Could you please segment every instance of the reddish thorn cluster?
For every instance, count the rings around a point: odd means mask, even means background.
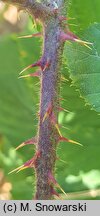
[[[67,40],[76,41],[74,40],[79,38],[78,37],[72,33],[73,32],[67,31],[66,33],[62,31],[60,33],[60,40],[63,42]]]
[[[8,173],[10,174],[14,172],[18,172],[17,173],[27,168],[32,167],[34,166],[32,166],[34,163],[34,156],[33,158],[24,163],[23,165],[15,169]]]
[[[39,151],[37,152],[36,152],[35,156],[31,159],[26,162],[21,166],[15,169],[8,173],[10,174],[14,172],[18,172],[17,173],[27,168],[31,168],[35,167],[37,158],[39,158],[41,156],[41,152]]]
[[[42,57],[40,60],[30,66],[33,67],[40,67],[42,70],[43,71],[48,68],[50,64],[50,60],[47,59],[47,60],[44,64],[43,59]]]
[[[79,43],[84,46],[85,46],[90,49],[92,48],[88,45],[92,45],[92,43],[85,41],[81,40],[81,39],[71,32],[70,31],[66,31],[66,33],[62,31],[60,31],[60,37],[59,37],[62,42],[69,41],[67,40]]]
[[[49,67],[50,65],[50,60],[47,59],[46,63],[44,65],[43,59],[42,61],[42,57],[41,59],[33,64],[30,65],[25,68],[19,73],[20,75],[25,71],[28,69],[35,67],[40,67],[42,71],[43,71]],[[36,75],[34,72],[33,75],[29,74],[31,75],[26,75],[22,77],[22,75],[20,78],[31,76],[36,76],[34,75],[39,76],[40,76],[40,71],[36,72]]]
[[[67,195],[65,192],[57,182],[56,180],[50,171],[48,173],[48,180],[50,185],[50,183],[53,184],[62,191],[65,195],[66,197]]]

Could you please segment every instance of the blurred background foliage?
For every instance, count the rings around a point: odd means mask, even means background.
[[[8,175],[11,170],[23,164],[27,160],[31,158],[34,153],[34,146],[27,147],[27,146],[16,152],[15,149],[19,144],[35,135],[37,130],[38,117],[37,113],[39,109],[40,84],[37,78],[18,79],[19,73],[23,68],[37,60],[42,52],[42,39],[35,38],[25,39],[17,39],[18,36],[34,33],[41,30],[40,24],[36,25],[26,13],[22,13],[18,14],[16,8],[12,6],[6,6],[0,2],[0,200],[7,199],[32,199],[34,191],[35,180],[33,170],[31,169],[27,169],[21,172]],[[61,98],[65,98],[61,103],[62,107],[70,111],[69,113],[62,111],[59,114],[59,124],[62,126],[61,131],[64,136],[77,141],[84,145],[82,147],[74,144],[64,143],[60,143],[57,152],[61,160],[57,161],[56,177],[59,183],[68,194],[68,199],[100,199],[100,116],[95,111],[91,110],[89,106],[85,106],[84,100],[79,95],[74,86],[71,86],[71,82],[68,71],[67,66],[65,61],[63,61],[63,67],[61,73],[65,78],[61,85]],[[100,9],[100,1],[98,0],[91,1],[91,0],[86,1],[72,0],[69,9],[69,17],[75,17],[75,20],[70,20],[70,28],[78,35],[90,25],[95,22],[100,22],[100,17],[99,13]],[[26,74],[30,71],[27,71]]]

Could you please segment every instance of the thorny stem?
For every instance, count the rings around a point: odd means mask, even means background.
[[[41,156],[37,161],[36,171],[37,181],[37,186],[36,199],[51,199],[52,196],[49,183],[48,180],[48,173],[49,171],[54,172],[54,168],[56,159],[56,147],[58,136],[58,132],[54,124],[52,124],[51,120],[49,117],[43,122],[42,123],[43,116],[44,116],[49,105],[50,103],[52,107],[52,111],[55,115],[55,116],[57,120],[58,113],[57,108],[59,105],[59,98],[60,78],[60,74],[61,58],[63,49],[63,45],[59,42],[58,36],[59,30],[59,26],[58,19],[53,19],[55,20],[51,20],[51,27],[49,23],[48,25],[44,30],[44,54],[43,56],[44,62],[47,58],[50,59],[50,67],[43,72],[41,80],[41,94],[40,99],[41,97],[40,106],[40,115],[38,133],[38,145],[37,150],[41,152]]]
[[[41,157],[37,158],[36,169],[36,179],[37,183],[36,190],[36,199],[51,199],[53,198],[51,189],[51,185],[49,183],[48,174],[49,172],[54,173],[55,166],[55,162],[57,157],[56,154],[56,150],[58,137],[59,135],[57,130],[55,127],[55,123],[53,124],[50,116],[46,118],[46,119],[43,123],[43,118],[49,106],[51,105],[52,109],[52,114],[53,112],[57,122],[58,114],[57,106],[58,107],[59,107],[59,103],[60,83],[60,71],[62,59],[63,47],[63,43],[61,43],[59,39],[59,35],[60,23],[57,15],[50,19],[49,22],[47,20],[46,28],[44,25],[44,43],[43,62],[50,61],[50,66],[42,73],[41,84],[41,94],[40,99],[41,97],[40,106],[40,115],[38,131],[38,142],[37,151],[41,151]],[[61,13],[63,2],[64,1],[57,1],[61,3],[59,8]]]
[[[51,4],[47,4],[48,1],[44,0],[39,2],[30,0],[13,0],[15,1],[7,0],[3,0],[3,2],[15,4],[19,5],[21,8],[26,10],[26,5],[28,11],[34,16],[39,18],[43,22],[44,38],[44,44],[43,55],[41,59],[43,65],[45,66],[48,61],[49,63],[48,67],[46,67],[42,73],[40,80],[41,80],[40,108],[40,110],[37,140],[37,149],[36,151],[40,153],[35,162],[36,180],[36,190],[35,199],[45,200],[49,200],[53,198],[52,190],[51,189],[52,185],[51,185],[49,177],[49,173],[54,174],[55,168],[55,162],[57,157],[56,154],[57,143],[59,135],[57,128],[54,126],[58,124],[58,112],[57,107],[59,107],[60,82],[60,70],[62,61],[63,47],[64,43],[59,40],[59,33],[61,28],[63,28],[62,24],[59,20],[59,16],[64,15],[66,9],[66,5],[64,0],[58,0],[54,1],[54,0],[49,1]],[[43,121],[45,115],[49,106],[51,106],[51,111],[45,120]],[[58,7],[55,10],[55,5]]]

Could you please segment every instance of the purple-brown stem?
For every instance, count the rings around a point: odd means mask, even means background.
[[[37,161],[35,169],[36,169],[36,177],[37,181],[36,194],[36,198],[39,199],[51,199],[52,197],[51,185],[49,184],[48,177],[48,173],[49,171],[54,172],[56,157],[56,149],[58,137],[59,135],[57,130],[55,126],[56,125],[52,123],[51,118],[52,113],[54,113],[57,122],[58,115],[58,111],[57,108],[59,105],[60,82],[60,80],[61,57],[63,50],[63,45],[59,40],[59,22],[58,18],[51,18],[51,20],[49,24],[48,23],[46,27],[44,27],[44,46],[43,61],[46,62],[48,58],[50,62],[50,66],[42,73],[41,80],[41,92],[40,99],[41,97],[40,106],[40,114],[38,132],[38,138],[37,151],[41,151],[41,156]],[[48,108],[49,104],[51,104],[52,110],[51,112],[43,122],[43,118]]]
[[[60,77],[61,79],[60,71],[62,62],[62,58],[64,42],[61,39],[60,34],[64,27],[60,18],[58,17],[64,16],[64,13],[66,13],[66,7],[65,0],[51,0],[49,6],[46,0],[41,0],[41,4],[33,0],[13,0],[15,1],[9,0],[3,0],[3,2],[11,3],[19,5],[23,9],[27,10],[32,15],[36,18],[40,19],[43,25],[43,31],[44,41],[43,54],[38,66],[40,66],[42,71],[40,77],[41,86],[40,97],[39,120],[37,137],[36,154],[34,164],[36,175],[36,190],[35,199],[45,200],[49,200],[53,198],[54,191],[53,186],[54,186],[52,181],[49,180],[51,172],[54,176],[55,168],[55,164],[57,156],[56,155],[56,150],[59,137],[58,122],[58,113],[60,90]]]

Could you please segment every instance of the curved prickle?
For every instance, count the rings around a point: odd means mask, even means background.
[[[41,60],[40,60],[35,63],[28,66],[22,70],[19,74],[20,75],[27,70],[34,67],[41,67],[42,65],[41,64]]]
[[[23,165],[9,172],[8,174],[12,174],[13,172],[17,172],[17,173],[21,171],[30,167],[33,167],[34,163],[34,156],[33,158],[24,163]]]
[[[26,141],[22,143],[17,147],[16,148],[15,150],[17,150],[27,145],[31,145],[32,144],[36,145],[37,143],[37,137],[31,137],[33,138],[29,139]]]
[[[92,48],[88,45],[92,45],[92,43],[90,42],[84,41],[82,40],[77,36],[73,33],[67,30],[66,33],[62,31],[60,31],[60,36],[59,37],[62,42],[69,41],[67,40],[79,43],[82,45],[86,46],[86,47],[90,49]]]
[[[60,136],[58,140],[58,142],[68,142],[74,144],[78,144],[76,145],[84,146],[82,144],[76,141],[66,138],[62,136]]]
[[[22,36],[17,37],[20,39],[26,38],[39,37],[43,36],[44,35],[40,32],[36,33],[30,35]]]
[[[64,195],[68,198],[67,194],[65,192],[58,183],[54,177],[51,172],[48,172],[48,180],[49,184],[52,183],[56,186],[55,187],[59,188]]]
[[[13,172],[17,172],[17,173],[23,170],[28,168],[32,168],[35,167],[36,162],[37,158],[39,158],[41,156],[41,152],[39,151],[37,151],[33,158],[24,163],[23,165],[9,172],[9,174],[12,174]]]
[[[39,70],[35,72],[30,74],[24,75],[17,77],[20,79],[21,78],[34,77],[39,77],[40,78],[42,72],[40,71],[42,70]]]

